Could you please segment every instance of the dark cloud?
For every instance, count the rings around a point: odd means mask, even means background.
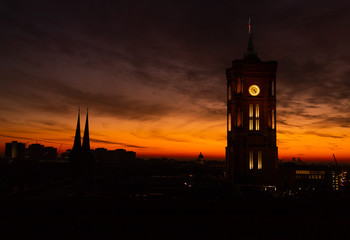
[[[68,146],[71,144],[62,143],[64,142],[60,142],[56,141],[59,139],[52,139],[38,138],[34,139],[34,138],[20,136],[8,135],[3,135],[1,134],[0,136],[2,137],[14,139],[19,140],[27,140],[38,143],[39,142],[52,143],[57,144],[68,145]],[[63,139],[66,140],[68,139]],[[69,140],[71,140],[70,138]]]
[[[188,140],[180,137],[172,136],[168,134],[165,134],[160,131],[157,129],[152,129],[149,134],[144,134],[136,132],[131,132],[130,134],[134,136],[145,139],[153,139],[164,140],[172,142],[179,142],[177,143],[189,142]]]
[[[91,108],[97,116],[104,116],[133,121],[157,121],[166,117],[183,116],[194,121],[226,121],[226,89],[225,68],[230,67],[231,61],[242,57],[247,45],[247,19],[250,12],[253,17],[254,44],[261,60],[277,60],[279,64],[277,74],[277,116],[279,125],[304,129],[312,127],[349,127],[350,99],[350,67],[350,32],[346,30],[350,25],[350,4],[348,0],[330,1],[321,0],[301,1],[213,1],[77,1],[4,1],[0,10],[0,77],[1,81],[0,110],[2,123],[10,124],[8,117],[13,113],[50,114],[61,116],[73,115],[79,105]],[[41,128],[52,129],[59,121],[42,120],[39,124]]]
[[[138,100],[136,95],[133,100],[133,96],[113,95],[98,93],[87,92],[64,84],[51,79],[39,79],[40,76],[33,76],[25,75],[16,80],[20,88],[7,90],[7,98],[17,99],[21,99],[21,101],[17,102],[23,104],[23,107],[31,107],[40,111],[59,113],[67,112],[68,109],[75,108],[81,104],[89,106],[96,110],[97,114],[107,115],[120,118],[143,120],[157,119],[172,112],[172,107],[159,103],[153,103],[146,100]],[[14,82],[12,78],[11,80],[12,84]],[[36,78],[36,82],[32,80]]]
[[[320,137],[333,138],[342,138],[346,137],[344,135],[342,136],[335,135],[323,133],[321,133],[313,131],[307,131],[305,132],[304,133],[304,134],[311,135],[315,135]]]
[[[315,123],[316,126],[320,126],[326,128],[332,126],[336,126],[344,128],[350,128],[350,112],[349,114],[348,112],[347,117],[340,117],[342,116],[334,117],[329,117],[325,116],[322,120],[322,117],[321,120]]]
[[[128,147],[140,149],[148,148],[144,146],[133,145],[119,142],[111,141],[104,140],[92,138],[90,140],[93,142],[100,143],[104,143],[108,144],[119,145],[124,147]]]

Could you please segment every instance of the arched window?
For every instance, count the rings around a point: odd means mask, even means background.
[[[253,164],[254,159],[254,155],[253,151],[250,151],[249,154],[249,169],[253,169],[254,165]]]
[[[253,104],[250,104],[249,107],[249,130],[253,130],[254,125],[253,122],[254,113]]]
[[[231,123],[232,125],[231,120],[231,113],[228,114],[227,123],[227,127],[228,131],[231,131]]]
[[[275,96],[275,88],[274,81],[272,81],[271,84],[271,96]]]
[[[258,151],[258,169],[262,169],[262,151]]]
[[[257,130],[258,132],[259,128],[259,104],[256,104],[255,109],[255,130]]]

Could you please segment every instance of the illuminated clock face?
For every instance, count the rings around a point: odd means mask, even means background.
[[[249,88],[249,92],[252,96],[256,96],[259,95],[260,91],[260,88],[256,85],[251,85]]]

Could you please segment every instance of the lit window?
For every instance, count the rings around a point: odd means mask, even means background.
[[[249,169],[253,169],[253,162],[254,156],[253,151],[250,151],[249,154]]]
[[[249,117],[253,117],[253,104],[250,104],[249,107]]]
[[[253,130],[253,119],[250,119],[249,122],[249,130]]]
[[[228,123],[227,129],[228,127],[228,131],[231,131],[231,114],[229,114],[228,117],[228,122],[227,125]]]
[[[251,103],[249,106],[249,130],[253,130],[254,126],[252,125],[254,125],[253,118],[254,115],[253,110],[254,112],[253,106]]]
[[[262,151],[259,151],[258,154],[258,169],[262,169]]]
[[[257,130],[258,132],[259,128],[259,104],[256,104],[255,109],[255,115],[256,119],[255,124],[255,130]]]
[[[272,129],[275,129],[275,110],[273,109],[271,113],[272,125]]]

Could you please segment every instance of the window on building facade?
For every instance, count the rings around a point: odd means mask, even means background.
[[[254,118],[253,120],[254,113],[253,104],[250,104],[249,107],[249,130],[253,130],[254,124],[253,122]]]
[[[258,151],[258,169],[262,169],[262,151]]]
[[[255,113],[255,130],[259,130],[259,104],[256,104]]]
[[[226,127],[228,127],[228,131],[231,131],[231,114],[228,114],[228,124],[227,122],[228,126]]]
[[[254,155],[253,151],[250,151],[249,154],[249,169],[253,169],[254,165],[253,164],[254,159]]]

